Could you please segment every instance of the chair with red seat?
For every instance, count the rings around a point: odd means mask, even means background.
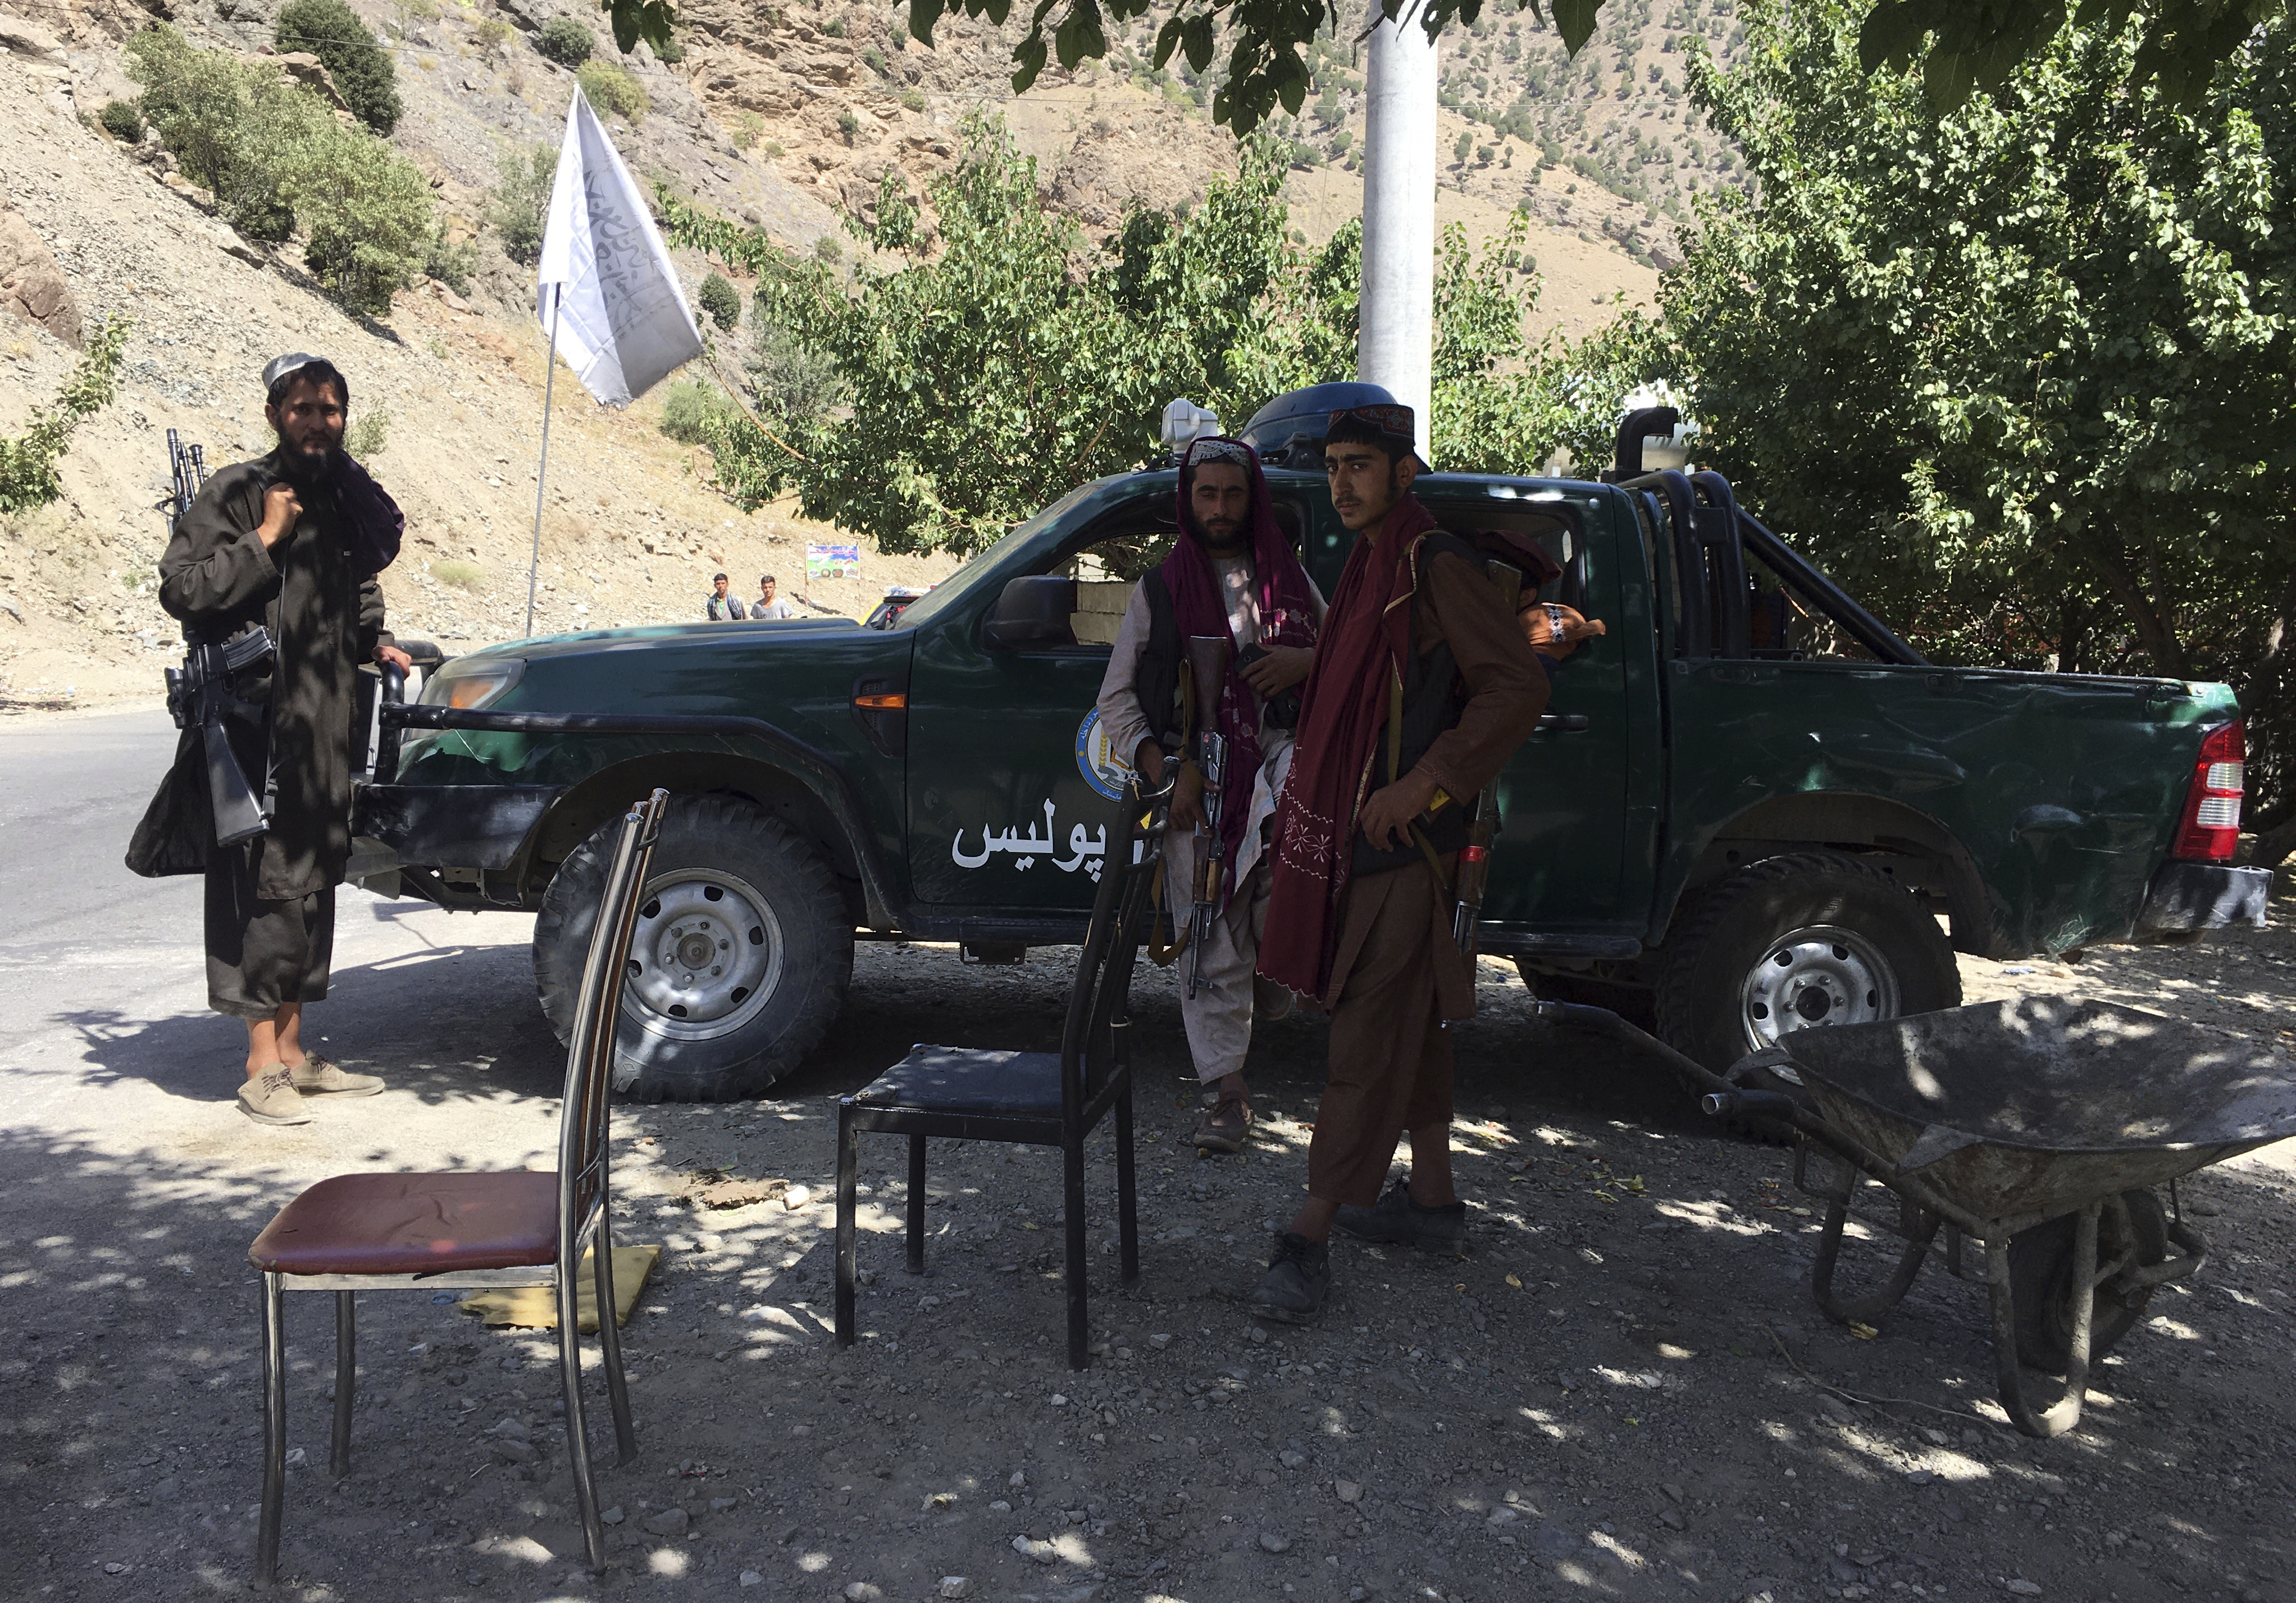
[[[584,1425],[577,1303],[578,1276],[586,1245],[593,1250],[600,1340],[621,1465],[633,1460],[636,1448],[614,1315],[607,1139],[611,1066],[626,961],[646,869],[668,796],[659,789],[625,817],[596,917],[569,1048],[556,1171],[351,1174],[328,1179],[303,1191],[272,1221],[249,1251],[264,1281],[264,1473],[257,1568],[259,1585],[275,1579],[285,1469],[285,1375],[282,1303],[285,1291],[332,1291],[336,1307],[336,1376],[331,1467],[338,1479],[348,1474],[356,1362],[355,1295],[363,1290],[554,1287],[569,1451],[589,1566],[603,1566],[603,1533]]]

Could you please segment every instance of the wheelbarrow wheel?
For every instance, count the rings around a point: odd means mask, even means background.
[[[2009,1246],[2011,1280],[2015,1301],[2018,1355],[2023,1366],[2046,1374],[2064,1375],[2070,1363],[2075,1218],[2070,1214],[2020,1233]],[[2148,1268],[2166,1261],[2171,1252],[2165,1211],[2152,1190],[2137,1188],[2120,1194],[2126,1211],[2105,1207],[2099,1219],[2098,1262],[2108,1264],[2134,1249],[2134,1264]],[[2143,1318],[2149,1293],[2140,1293],[2133,1305],[2110,1288],[2093,1292],[2091,1362],[2100,1361]]]

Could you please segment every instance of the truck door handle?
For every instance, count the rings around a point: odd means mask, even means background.
[[[1541,733],[1562,732],[1586,732],[1590,727],[1587,715],[1546,713],[1540,718],[1536,731]]]

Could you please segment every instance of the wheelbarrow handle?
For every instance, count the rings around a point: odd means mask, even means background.
[[[1736,1090],[1726,1079],[1657,1038],[1634,1026],[1611,1009],[1538,998],[1532,1005],[1533,1015],[1545,1022],[1597,1033],[1661,1056],[1703,1090],[1718,1094],[1734,1094]]]
[[[1764,1090],[1734,1089],[1704,1094],[1700,1101],[1702,1110],[1708,1116],[1768,1118],[1792,1123],[1799,1108],[1794,1099],[1786,1093]]]

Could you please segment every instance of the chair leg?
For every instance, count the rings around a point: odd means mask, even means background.
[[[331,1443],[331,1473],[337,1481],[348,1476],[350,1469],[350,1442],[356,1374],[356,1328],[355,1293],[339,1290],[336,1294],[336,1373],[334,1409]]]
[[[1131,1082],[1128,1074],[1114,1109],[1119,1237],[1119,1260],[1122,1282],[1128,1286],[1137,1281],[1140,1273],[1136,1205],[1136,1175],[1135,1159]]]
[[[856,1215],[857,1168],[857,1136],[851,1121],[850,1110],[840,1106],[836,1180],[836,1213],[834,1315],[836,1340],[840,1346],[850,1346],[855,1341]]]
[[[607,1210],[602,1207],[593,1250],[594,1256],[594,1289],[599,1313],[603,1366],[606,1376],[618,1447],[617,1468],[632,1465],[637,1458],[634,1420],[626,1384],[617,1318],[610,1221]]]
[[[267,1588],[275,1581],[283,1493],[285,1447],[283,1333],[282,1324],[283,1282],[280,1274],[266,1272],[263,1276],[262,1338],[264,1462],[256,1568],[257,1585]]]
[[[909,1138],[908,1176],[906,1200],[906,1269],[912,1274],[922,1274],[924,1264],[926,1172],[926,1137],[914,1133]]]
[[[604,1568],[603,1533],[587,1443],[581,1385],[578,1296],[579,1243],[562,1245],[555,1278],[567,1443],[588,1567],[594,1572]]]
[[[1063,1144],[1064,1174],[1064,1216],[1067,1262],[1064,1280],[1067,1302],[1069,1362],[1073,1370],[1087,1367],[1086,1241],[1083,1137],[1078,1130]]]

